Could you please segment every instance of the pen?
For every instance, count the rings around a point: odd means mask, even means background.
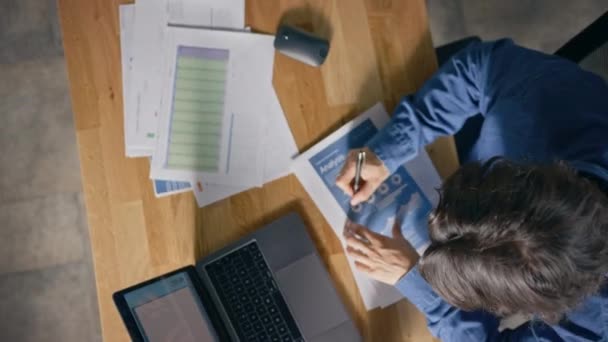
[[[360,150],[357,154],[357,159],[355,173],[355,177],[353,187],[353,192],[357,193],[360,187],[361,176],[361,172],[365,159],[366,154],[364,150]],[[347,223],[345,225],[345,235],[352,234],[356,238],[363,241],[361,236],[354,234],[350,228],[350,221],[351,220],[347,219]]]
[[[360,150],[357,155],[357,162],[356,166],[354,183],[353,187],[354,193],[358,192],[359,188],[360,188],[361,174],[361,170],[365,161],[366,154],[364,150]]]

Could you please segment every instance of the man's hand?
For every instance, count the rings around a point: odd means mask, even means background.
[[[384,164],[368,147],[361,149],[351,150],[348,155],[344,165],[336,180],[336,185],[344,191],[347,195],[351,196],[351,205],[356,205],[368,199],[386,178],[390,175],[388,170]],[[352,185],[355,177],[357,161],[357,153],[361,150],[365,151],[366,155],[366,159],[361,171],[361,186],[358,192],[354,194]]]
[[[347,252],[355,261],[355,265],[357,269],[365,273],[372,278],[390,285],[393,285],[418,263],[419,256],[415,250],[411,245],[402,235],[399,225],[395,224],[393,228],[393,239],[373,232],[365,227],[349,221],[346,226],[344,232],[347,244]]]

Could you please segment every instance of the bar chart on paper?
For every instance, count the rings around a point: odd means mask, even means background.
[[[166,167],[170,169],[181,169],[185,168],[205,172],[217,172],[220,166],[222,143],[226,123],[223,116],[229,56],[229,50],[181,46],[177,50],[176,68],[169,134],[169,143],[167,152]]]

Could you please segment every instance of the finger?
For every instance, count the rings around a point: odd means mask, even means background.
[[[372,274],[374,270],[369,266],[364,264],[357,261],[354,262],[356,268],[360,271],[367,274]]]
[[[392,228],[392,234],[393,238],[405,239],[403,238],[401,227],[401,222],[398,220],[396,220]]]
[[[351,232],[362,237],[366,239],[373,244],[377,244],[381,242],[384,237],[381,235],[376,233],[361,225],[353,223],[349,228]]]
[[[366,254],[358,250],[348,246],[346,250],[348,255],[354,259],[354,260],[369,266],[373,265],[373,262],[370,257]]]
[[[343,232],[343,236],[345,237],[354,236],[356,237],[355,231],[357,228],[358,224],[354,222],[349,219],[347,219]]]
[[[374,250],[371,248],[366,244],[355,237],[353,236],[349,236],[345,238],[347,245],[355,249],[357,249],[364,253],[368,255],[368,256],[379,257],[379,253]]]
[[[350,202],[352,206],[354,206],[358,204],[367,200],[373,194],[377,187],[377,184],[367,181],[362,184],[360,188],[352,197]]]
[[[354,159],[349,156],[338,176],[336,180],[336,185],[345,193],[349,196],[354,196],[353,190],[351,186],[351,183],[355,175],[356,171],[356,167]]]
[[[343,230],[343,236],[345,237],[352,236],[354,233],[354,229],[353,227],[357,224],[355,223],[349,219],[347,219]]]

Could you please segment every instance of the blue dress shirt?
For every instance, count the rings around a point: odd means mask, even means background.
[[[456,133],[468,118],[481,113],[484,119],[478,139],[469,154],[469,160],[486,160],[494,156],[503,156],[511,160],[542,162],[564,160],[576,169],[597,179],[608,181],[608,86],[604,80],[569,61],[514,45],[509,39],[494,42],[474,43],[453,57],[416,93],[405,97],[395,110],[392,120],[368,144],[391,171],[416,156],[419,150],[439,137]],[[539,321],[532,321],[512,330],[498,331],[499,319],[485,312],[465,312],[450,305],[438,296],[414,268],[395,285],[426,317],[432,334],[444,341],[608,341],[608,287],[586,300],[566,316],[560,324],[551,326]]]

